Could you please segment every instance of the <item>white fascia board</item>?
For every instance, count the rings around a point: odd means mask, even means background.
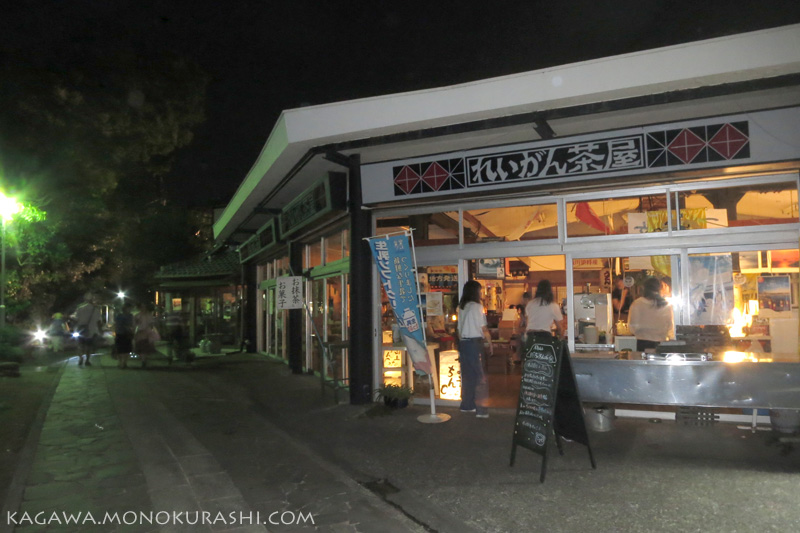
[[[256,161],[244,180],[240,185],[218,219],[213,224],[214,239],[218,240],[227,238],[246,217],[251,210],[269,193],[280,178],[293,167],[308,149],[303,143],[289,144],[284,111],[279,118],[269,136]]]
[[[381,135],[534,111],[563,107],[776,76],[800,71],[800,24],[773,29],[735,35],[588,61],[453,86],[314,106],[286,111],[290,142],[312,141],[315,145]]]

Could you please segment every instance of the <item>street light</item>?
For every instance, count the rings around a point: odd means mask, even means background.
[[[11,220],[14,214],[18,213],[21,209],[20,204],[12,197],[8,197],[0,191],[0,216],[2,219],[2,236],[0,239],[0,326],[5,326],[6,322],[6,315],[5,298],[6,284],[5,261],[5,244],[6,226],[7,222]]]

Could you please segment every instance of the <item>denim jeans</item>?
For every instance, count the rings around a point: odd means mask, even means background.
[[[476,409],[478,414],[487,414],[488,388],[487,379],[483,369],[482,359],[482,339],[462,339],[459,343],[459,358],[461,369],[462,390],[460,410],[469,410]]]

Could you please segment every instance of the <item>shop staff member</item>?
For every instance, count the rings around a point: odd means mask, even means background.
[[[629,328],[637,340],[637,351],[643,351],[649,348],[656,348],[660,342],[674,338],[674,317],[672,308],[661,294],[662,285],[660,280],[654,277],[648,277],[643,284],[644,295],[634,301],[629,310]]]
[[[528,341],[534,336],[543,336],[547,338],[552,338],[551,327],[555,324],[556,339],[561,337],[561,322],[563,318],[558,304],[553,302],[554,297],[551,284],[548,280],[544,279],[539,282],[533,299],[526,305],[526,326]]]
[[[629,290],[624,284],[624,280],[622,276],[616,276],[614,282],[615,286],[612,292],[612,303],[618,320],[620,320],[627,316],[631,303],[632,305],[633,300]]]
[[[476,412],[476,418],[488,418],[488,385],[482,362],[482,347],[484,339],[488,344],[490,355],[492,350],[491,336],[487,326],[486,316],[481,301],[481,284],[474,280],[469,280],[464,286],[458,309],[458,326],[459,342],[458,347],[462,381],[462,395],[460,410],[467,413]]]

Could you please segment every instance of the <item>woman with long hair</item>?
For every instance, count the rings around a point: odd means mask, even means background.
[[[546,340],[553,338],[553,330],[555,330],[555,337],[560,339],[561,333],[561,322],[563,318],[559,305],[554,302],[554,297],[551,283],[548,279],[543,279],[538,283],[534,297],[527,305],[525,314],[526,318],[526,331],[528,339],[536,337],[540,337]]]
[[[662,342],[674,338],[674,317],[672,307],[661,294],[662,288],[662,283],[658,278],[650,277],[643,282],[643,296],[636,299],[631,305],[629,311],[629,328],[637,340],[637,351],[643,352],[647,349],[655,348]]]
[[[481,301],[481,284],[474,280],[470,280],[464,285],[458,308],[459,359],[461,368],[462,391],[460,408],[461,412],[476,412],[477,418],[488,418],[488,385],[482,362],[482,346],[485,339],[488,345],[491,354],[491,337],[488,330],[486,316]]]

